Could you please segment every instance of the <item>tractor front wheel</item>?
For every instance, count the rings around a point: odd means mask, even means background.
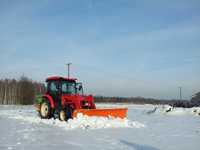
[[[59,119],[62,121],[66,121],[67,120],[66,117],[66,112],[63,110],[61,110],[59,114]]]
[[[59,119],[62,121],[66,121],[71,118],[72,118],[72,115],[73,111],[70,105],[67,105],[65,109],[60,111],[59,115]]]
[[[41,104],[40,110],[40,114],[41,118],[48,119],[50,118],[51,114],[51,110],[50,103],[46,100],[44,100]]]

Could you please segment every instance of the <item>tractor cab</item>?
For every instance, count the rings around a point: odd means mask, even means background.
[[[76,80],[78,79],[72,78],[67,78],[59,77],[55,76],[57,77],[50,77],[46,79],[47,85],[47,94],[52,95],[52,96],[57,95],[55,96],[66,94],[75,95],[79,94],[77,95],[83,95],[83,88],[82,83],[77,83]]]

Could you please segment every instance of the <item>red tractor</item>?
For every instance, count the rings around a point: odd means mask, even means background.
[[[81,113],[85,115],[92,116],[100,116],[107,117],[109,116],[122,118],[126,117],[127,109],[127,108],[102,109],[96,109],[96,107],[94,103],[94,100],[92,95],[87,96],[83,95],[83,88],[82,83],[78,83],[77,80],[78,79],[55,76],[54,77],[50,77],[46,79],[47,85],[47,90],[45,94],[38,100],[37,105],[36,104],[38,110],[41,117],[46,119],[51,117],[58,118],[63,121],[72,118],[76,117],[78,113]]]

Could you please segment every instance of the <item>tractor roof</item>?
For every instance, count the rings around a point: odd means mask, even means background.
[[[51,81],[52,81],[55,80],[53,81],[58,80],[62,80],[75,82],[77,79],[75,78],[69,78],[58,76],[50,76],[52,77],[48,77],[46,80],[46,82]]]

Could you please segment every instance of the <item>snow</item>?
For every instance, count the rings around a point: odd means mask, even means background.
[[[187,108],[183,108],[173,107],[168,105],[164,105],[162,106],[158,106],[154,108],[155,112],[156,114],[156,112],[168,115],[176,115],[174,116],[183,115],[191,115],[200,116],[200,107]]]
[[[98,150],[102,149],[133,150],[175,150],[179,149],[184,150],[198,150],[200,146],[200,114],[200,108],[191,108],[187,109],[181,108],[173,108],[167,105],[163,106],[143,105],[113,104],[98,104],[97,107],[128,107],[128,117],[125,119],[118,119],[99,117],[90,117],[79,114],[77,118],[64,122],[52,119],[48,120],[39,118],[33,106],[0,106],[0,150],[15,150],[28,149],[32,150],[36,149],[47,150],[61,149],[83,150],[93,149]]]
[[[63,128],[67,130],[79,128],[84,129],[92,129],[111,128],[121,128],[125,127],[130,128],[134,128],[132,127],[138,128],[145,127],[145,125],[136,121],[131,121],[125,118],[125,119],[116,118],[108,117],[110,118],[102,117],[89,117],[85,115],[81,114],[78,114],[77,118],[71,119],[70,119],[66,122],[63,121],[63,122],[58,119],[41,119],[38,115],[38,113],[33,109],[35,108],[28,106],[31,108],[29,109],[21,109],[11,110],[3,109],[5,110],[0,110],[0,114],[5,116],[9,118],[24,121],[30,123],[40,124],[44,124],[48,125],[55,126]]]

